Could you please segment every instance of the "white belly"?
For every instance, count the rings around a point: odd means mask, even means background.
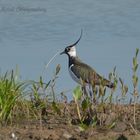
[[[71,67],[74,65],[72,65],[68,68],[69,72],[69,73],[73,80],[80,84],[80,80],[78,78],[71,70]]]
[[[81,82],[71,70],[69,67],[69,73],[73,80],[79,84],[82,85]],[[92,86],[90,84],[86,83],[85,86],[87,94],[88,93],[93,93]],[[71,65],[71,67],[72,67],[72,66]]]

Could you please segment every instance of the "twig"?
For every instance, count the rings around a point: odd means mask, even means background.
[[[79,106],[78,102],[75,98],[75,100],[77,111],[77,112],[80,122],[82,119]]]
[[[129,124],[130,126],[136,135],[137,133],[138,135],[138,132],[133,126],[130,122]]]

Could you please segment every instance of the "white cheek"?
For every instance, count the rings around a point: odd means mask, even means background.
[[[74,51],[70,51],[69,54],[71,56],[75,57],[76,55],[76,51],[72,50]]]

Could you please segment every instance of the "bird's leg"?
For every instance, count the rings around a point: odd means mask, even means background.
[[[86,88],[86,83],[81,79],[80,78],[81,84],[81,88],[85,99],[85,97],[88,97],[88,94]]]
[[[93,100],[92,100],[95,105],[97,102],[96,96],[97,94],[97,90],[95,85],[92,85],[92,88],[91,86],[93,95]]]
[[[88,97],[88,92],[87,94],[86,86],[84,84],[82,87],[82,90],[84,97]]]
[[[93,102],[93,92],[94,94],[92,87],[92,85],[90,83],[88,87],[89,89],[89,94],[91,102]]]

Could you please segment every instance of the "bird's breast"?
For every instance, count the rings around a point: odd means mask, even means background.
[[[74,65],[73,63],[68,69],[69,71],[69,73],[73,80],[79,84],[80,84],[80,80],[71,69]]]

